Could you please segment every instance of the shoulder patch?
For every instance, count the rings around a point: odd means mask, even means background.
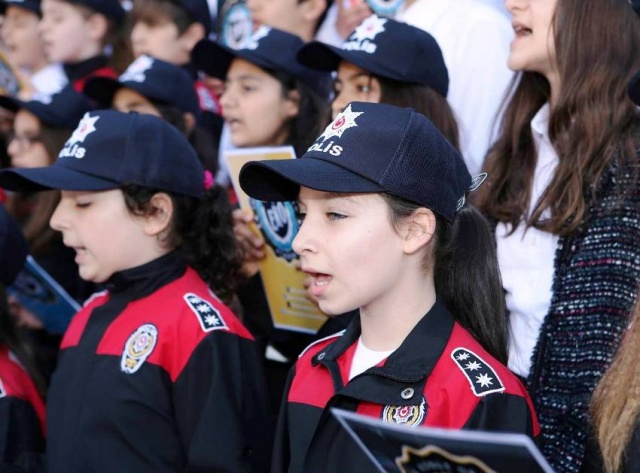
[[[321,339],[315,341],[310,344],[302,351],[298,357],[299,358],[300,358],[310,349],[316,345],[322,342],[326,341],[330,339],[339,337],[343,335],[345,333],[346,329],[344,329],[340,331],[328,336]]]
[[[451,353],[451,357],[456,364],[466,377],[474,394],[479,397],[489,394],[503,392],[505,389],[495,370],[489,365],[479,356],[467,348],[457,347]]]
[[[157,343],[158,337],[158,331],[155,325],[151,324],[143,324],[132,333],[127,340],[121,358],[121,371],[128,374],[135,373],[152,353]]]
[[[182,296],[189,307],[197,317],[203,331],[207,332],[221,329],[228,330],[228,326],[223,319],[219,310],[213,306],[210,302],[192,293],[188,293]]]

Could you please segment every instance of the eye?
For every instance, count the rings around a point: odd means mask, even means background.
[[[89,202],[76,202],[76,207],[79,208],[87,208],[92,204]]]
[[[368,85],[358,85],[357,87],[357,91],[360,93],[369,93],[371,89]]]
[[[345,217],[347,216],[336,212],[327,212],[327,218],[330,220],[339,220],[347,218]]]
[[[302,225],[302,224],[304,221],[306,216],[306,212],[298,211],[296,212],[296,216],[298,223],[298,225]]]

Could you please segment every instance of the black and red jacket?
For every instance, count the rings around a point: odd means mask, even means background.
[[[330,408],[341,408],[403,425],[525,433],[532,437],[538,436],[539,426],[528,395],[517,377],[485,351],[478,342],[456,322],[442,302],[437,301],[406,338],[400,347],[381,363],[348,381],[351,364],[360,334],[359,316],[343,331],[312,344],[300,357],[291,372],[283,407],[280,412],[272,472],[291,473],[377,471],[330,413]]]
[[[169,254],[143,266],[117,273],[109,279],[108,290],[93,297],[73,319],[62,341],[58,367],[53,377],[47,404],[48,426],[47,459],[50,473],[177,472],[238,472],[263,471],[269,452],[269,436],[265,431],[267,416],[264,380],[253,338],[233,313],[217,299],[195,271],[184,266],[175,254]]]
[[[44,403],[32,379],[14,355],[6,346],[0,344],[0,463],[3,465],[0,470],[10,464],[20,462],[21,457],[41,453],[44,449],[45,411]]]
[[[83,93],[84,87],[88,80],[95,77],[104,77],[112,79],[117,79],[119,74],[109,65],[109,61],[107,57],[103,55],[99,55],[73,64],[64,64],[63,67],[66,75],[76,92]]]

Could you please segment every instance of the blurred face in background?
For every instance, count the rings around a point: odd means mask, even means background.
[[[7,151],[11,159],[11,166],[18,168],[27,168],[47,166],[51,164],[51,158],[40,138],[41,128],[40,120],[32,113],[24,109],[20,109],[16,113],[13,126],[13,131],[9,136]]]
[[[382,96],[382,89],[379,81],[370,72],[343,60],[339,65],[336,78],[334,84],[335,97],[331,105],[333,118],[335,118],[344,108],[349,103],[353,101],[379,103]]]
[[[38,26],[40,20],[37,14],[29,10],[13,5],[7,5],[4,19],[0,28],[0,37],[5,47],[9,60],[13,65],[25,70],[29,73],[37,72],[48,64],[45,53],[44,43],[39,33]]]

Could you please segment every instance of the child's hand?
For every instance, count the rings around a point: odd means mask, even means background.
[[[44,326],[40,319],[34,315],[31,311],[26,308],[13,296],[8,296],[7,299],[9,312],[14,319],[17,326],[22,327],[26,327],[32,329],[43,329]]]
[[[349,34],[366,18],[372,14],[372,12],[365,0],[338,0],[338,12],[336,22],[336,28],[340,36],[345,40]]]
[[[240,209],[235,209],[232,214],[233,220],[233,230],[237,241],[244,253],[244,259],[242,272],[245,276],[250,277],[256,274],[259,270],[259,261],[265,257],[264,247],[265,245],[263,238],[252,231],[249,225],[253,220],[252,215]]]

